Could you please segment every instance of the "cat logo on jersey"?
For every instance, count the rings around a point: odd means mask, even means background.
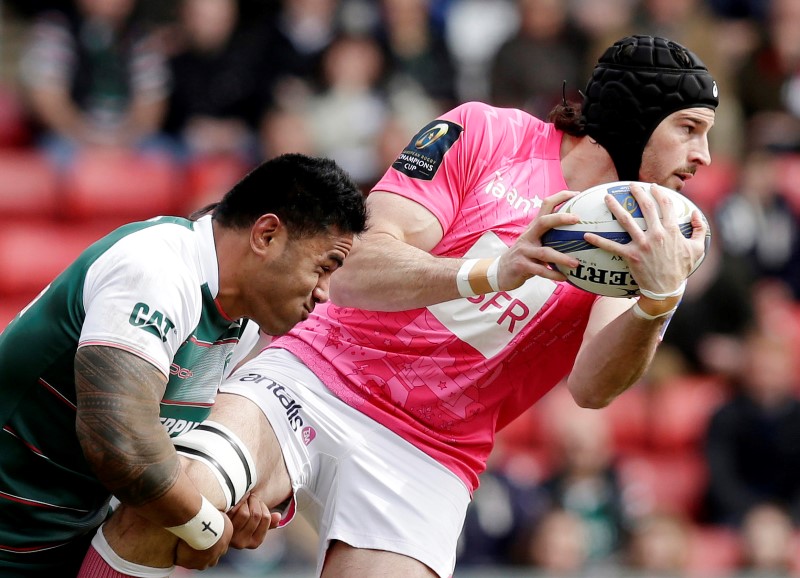
[[[150,311],[150,307],[146,303],[139,302],[134,307],[129,318],[129,323],[134,326],[138,327],[159,337],[165,343],[167,339],[167,334],[170,330],[175,328],[174,323],[164,314],[157,310]]]
[[[410,177],[423,180],[432,180],[443,160],[444,155],[458,139],[463,130],[461,126],[449,121],[436,120],[424,127],[412,140],[393,164],[393,168]]]

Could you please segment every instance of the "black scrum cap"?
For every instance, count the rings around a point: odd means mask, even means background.
[[[698,57],[681,45],[663,38],[647,36],[629,36],[618,41],[601,56],[586,87],[582,109],[587,134],[594,139],[608,151],[616,167],[620,180],[638,180],[643,150],[652,133],[661,121],[672,113],[685,108],[703,107],[714,109],[718,104],[718,89],[716,83]]]

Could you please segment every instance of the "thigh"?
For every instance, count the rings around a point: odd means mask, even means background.
[[[222,386],[221,391],[250,399],[272,425],[282,448],[296,498],[296,511],[309,520],[320,536],[319,570],[330,546],[338,542],[349,545],[345,559],[383,556],[420,561],[408,564],[432,568],[441,578],[452,574],[457,542],[470,498],[467,488],[453,473],[409,443],[340,400],[328,390],[312,372],[287,351],[268,350],[243,366]],[[294,511],[290,506],[283,520],[288,521]]]
[[[281,448],[275,433],[263,411],[250,399],[237,395],[220,393],[208,419],[220,423],[237,435],[249,451],[256,466],[258,479],[253,490],[271,509],[291,497],[292,486],[287,468],[284,461]],[[213,475],[203,464],[187,459],[184,463],[190,476],[196,484],[200,477],[204,480],[203,487],[213,487],[220,492],[217,482],[212,483]]]
[[[438,574],[417,560],[403,555],[381,550],[372,550],[355,548],[341,541],[336,541],[331,544],[327,552],[321,576],[324,578],[395,577],[402,578],[436,578]]]

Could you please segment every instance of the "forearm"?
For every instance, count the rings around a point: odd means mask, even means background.
[[[180,539],[165,529],[164,524],[157,521],[158,516],[157,509],[169,507],[169,501],[176,497],[180,497],[179,490],[188,480],[187,475],[181,475],[175,485],[162,497],[140,507],[134,507],[124,504],[117,508],[104,527],[104,535],[116,554],[130,562],[152,567],[169,567],[175,564],[175,552]],[[197,510],[201,506],[198,501]]]
[[[385,234],[371,234],[360,247],[349,256],[344,267],[333,275],[331,283],[331,300],[339,305],[378,311],[398,311],[414,309],[458,298],[456,275],[464,260],[435,257],[424,251]]]
[[[124,134],[133,141],[157,132],[160,128],[166,111],[166,102],[162,99],[156,99],[141,97],[137,97],[133,102],[124,124],[123,129]]]
[[[122,502],[135,508],[144,516],[161,526],[167,527],[180,525],[195,515],[200,507],[201,496],[181,471],[177,455],[167,434],[159,420],[159,403],[166,380],[152,365],[131,354],[109,347],[83,347],[76,356],[76,383],[78,398],[76,429],[85,457],[100,481]]]
[[[344,266],[332,276],[330,292],[331,300],[340,305],[379,311],[399,311],[419,308],[463,297],[488,293],[494,290],[513,290],[535,275],[562,282],[565,276],[549,267],[548,263],[560,263],[574,267],[578,263],[571,257],[541,246],[540,237],[548,228],[576,222],[576,215],[551,214],[554,208],[575,194],[569,190],[546,198],[538,215],[511,247],[498,244],[496,254],[481,254],[479,262],[471,267],[470,259],[438,257],[429,254],[443,239],[442,225],[434,214],[415,202],[389,192],[375,191],[369,195],[370,228],[353,248]]]
[[[66,92],[57,89],[42,88],[31,91],[31,102],[35,113],[46,127],[60,135],[78,140],[82,138],[86,128],[82,113],[73,103]]]
[[[649,366],[657,349],[664,326],[668,321],[669,315],[650,320],[639,317],[630,308],[609,323],[581,347],[568,380],[569,389],[578,404],[584,407],[601,408],[605,406],[639,380]],[[674,309],[678,300],[671,300],[660,303],[646,303],[642,300],[641,309],[652,316]]]

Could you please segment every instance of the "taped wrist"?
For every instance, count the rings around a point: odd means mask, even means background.
[[[230,430],[220,423],[207,419],[190,432],[173,439],[177,453],[188,458],[203,462],[210,469],[217,479],[224,494],[226,502],[224,510],[227,511],[241,500],[257,483],[257,472],[254,460],[245,444]]]
[[[632,308],[632,312],[634,316],[640,319],[649,320],[654,320],[665,317],[670,316],[674,314],[678,307],[677,305],[671,309],[661,313],[655,314],[650,314],[646,312],[642,309],[637,301]]]
[[[211,547],[222,537],[224,529],[224,515],[203,496],[200,509],[196,515],[186,523],[178,526],[164,528],[184,541],[195,550],[205,550]]]
[[[639,290],[642,296],[646,297],[650,299],[658,301],[662,301],[672,297],[677,297],[682,296],[685,291],[686,287],[686,280],[684,280],[677,289],[671,292],[667,293],[658,293],[652,292],[640,287]]]
[[[500,257],[495,258],[475,259],[467,259],[462,265],[457,274],[457,286],[459,294],[463,297],[470,297],[499,291],[498,276],[499,261]]]

